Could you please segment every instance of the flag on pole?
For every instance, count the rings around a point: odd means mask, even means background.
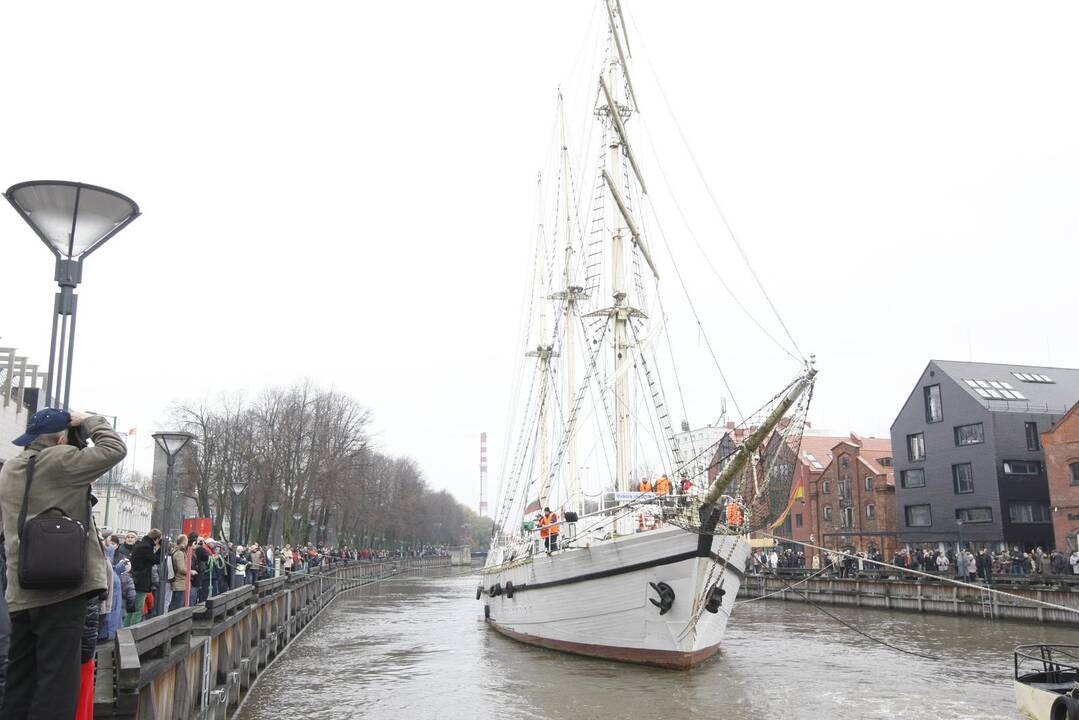
[[[129,437],[137,434],[137,427],[130,428],[127,434]]]

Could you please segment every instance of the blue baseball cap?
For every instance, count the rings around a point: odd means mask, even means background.
[[[32,416],[24,434],[13,440],[13,444],[20,446],[30,445],[37,437],[43,434],[57,433],[68,428],[71,422],[71,415],[66,411],[54,408],[47,408],[37,412]]]

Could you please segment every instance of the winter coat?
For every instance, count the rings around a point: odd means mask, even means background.
[[[145,536],[135,543],[131,558],[131,575],[137,592],[150,592],[153,588],[152,576],[153,566],[158,563],[158,556],[154,548],[154,542],[149,536]]]
[[[173,550],[171,557],[175,576],[171,582],[171,588],[173,592],[184,591],[187,586],[187,580],[189,573],[187,558],[186,548],[177,548]]]
[[[99,642],[106,642],[112,639],[122,625],[126,610],[122,583],[120,574],[114,565],[113,572],[113,587],[112,591],[113,599],[112,605],[108,612],[101,616],[99,629],[97,638]],[[131,594],[134,594],[133,585]]]
[[[93,446],[81,449],[71,445],[47,446],[38,439],[19,454],[5,462],[0,473],[0,512],[2,516],[7,562],[7,596],[9,611],[13,613],[57,603],[90,593],[97,594],[108,589],[109,581],[104,553],[100,543],[94,540],[97,530],[88,501],[89,490],[94,481],[123,460],[126,454],[125,443],[102,416],[91,416],[81,424],[93,442]],[[27,520],[52,507],[61,507],[69,516],[85,522],[91,540],[85,544],[85,574],[79,584],[64,589],[25,589],[18,583],[20,547],[18,520],[25,488],[29,459],[37,455],[35,472],[26,510]]]
[[[93,658],[96,650],[99,627],[99,608],[100,602],[97,596],[92,596],[86,602],[86,613],[81,637],[80,650],[81,657],[80,664],[84,664]]]

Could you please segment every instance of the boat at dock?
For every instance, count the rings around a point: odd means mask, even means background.
[[[679,669],[691,668],[718,652],[750,556],[749,532],[762,528],[786,505],[816,373],[812,360],[790,354],[798,364],[792,379],[739,423],[739,444],[714,462],[718,442],[688,447],[676,440],[661,372],[677,372],[659,280],[661,259],[652,252],[647,228],[657,226],[631,136],[640,109],[628,68],[632,52],[620,0],[600,0],[605,50],[587,95],[593,126],[579,156],[599,161],[577,171],[563,94],[558,95],[559,139],[551,165],[555,191],[548,193],[541,177],[531,281],[519,346],[521,362],[515,389],[523,398],[509,424],[518,440],[505,457],[495,531],[476,592],[491,630],[535,646],[595,657]],[[715,394],[719,381],[693,391]],[[546,525],[547,508],[552,508],[558,524]],[[769,366],[762,360],[755,370],[767,376]]]
[[[1032,720],[1079,720],[1079,645],[1038,644],[1017,647],[1014,654],[1015,669],[1014,688],[1017,709],[1026,717]]]

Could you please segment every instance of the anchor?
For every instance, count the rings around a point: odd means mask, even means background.
[[[709,591],[705,607],[708,612],[715,614],[717,613],[722,605],[723,596],[727,593],[717,582]]]
[[[673,590],[667,583],[663,582],[658,583],[650,582],[649,584],[659,595],[659,600],[653,599],[649,601],[658,608],[661,616],[667,613],[671,608],[675,599],[675,594]]]

